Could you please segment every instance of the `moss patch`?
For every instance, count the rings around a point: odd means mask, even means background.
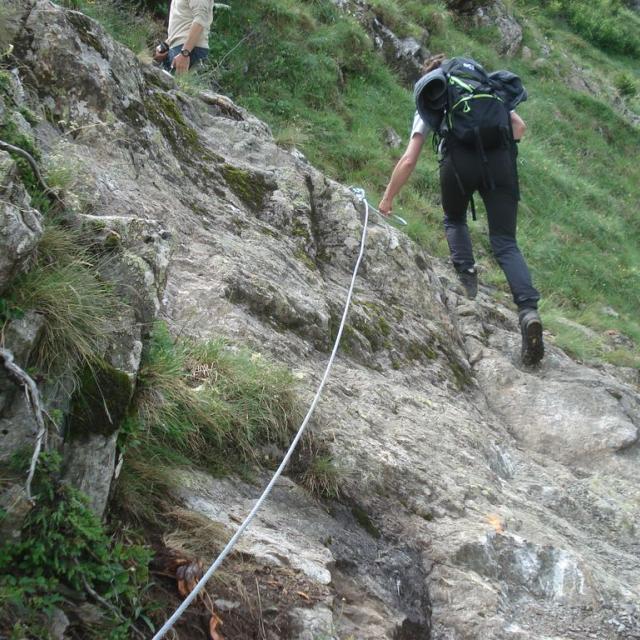
[[[373,537],[377,539],[381,538],[381,533],[363,508],[357,505],[354,505],[351,510],[352,514],[360,526],[365,530]]]
[[[241,169],[225,163],[221,168],[223,177],[235,195],[253,211],[258,211],[263,207],[267,193],[271,190],[264,176]]]
[[[188,125],[176,103],[168,94],[161,92],[155,92],[143,102],[149,119],[160,129],[168,140],[177,157],[183,160],[192,162],[197,159],[215,162],[221,162],[222,158],[209,150],[202,144],[195,129]]]
[[[428,360],[433,360],[437,358],[437,353],[431,345],[423,342],[412,341],[407,344],[406,351],[406,355],[409,360],[418,360],[425,356]]]
[[[12,82],[11,73],[4,70],[0,70],[0,93],[7,95],[12,94]]]
[[[300,220],[294,218],[292,229],[292,236],[302,238],[306,241],[310,241],[311,238],[308,226]]]
[[[471,374],[460,364],[456,356],[452,352],[443,349],[454,377],[457,387],[461,390],[472,382]]]
[[[316,270],[317,266],[311,256],[310,256],[301,248],[296,250],[294,255],[296,259],[304,264],[311,270]]]
[[[125,416],[133,391],[133,386],[129,376],[104,362],[96,365],[86,365],[78,376],[80,385],[72,397],[69,418],[69,429],[71,437],[79,437],[90,433],[111,434],[119,427]]]

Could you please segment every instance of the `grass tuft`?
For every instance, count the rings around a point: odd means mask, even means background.
[[[137,521],[144,520],[153,513],[154,509],[145,510],[158,497],[155,511],[175,482],[170,469],[193,466],[208,470],[216,475],[242,470],[245,465],[257,464],[262,457],[262,447],[286,448],[301,415],[292,389],[293,381],[288,371],[267,363],[259,354],[235,348],[220,340],[212,340],[201,343],[186,340],[174,341],[163,323],[158,323],[153,331],[147,356],[140,372],[135,415],[130,417],[122,431],[121,446],[126,454],[123,475],[118,484],[119,502]]]
[[[99,277],[99,261],[86,250],[86,242],[77,232],[49,220],[38,248],[35,263],[31,269],[12,283],[8,296],[15,306],[23,310],[33,310],[42,315],[44,322],[41,337],[36,348],[34,365],[43,373],[59,373],[65,370],[75,370],[80,364],[91,364],[102,351],[107,337],[119,329],[118,316],[124,305],[115,296],[110,285]]]

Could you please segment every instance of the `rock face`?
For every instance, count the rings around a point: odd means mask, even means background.
[[[281,481],[241,543],[241,551],[261,565],[286,567],[316,589],[319,598],[290,607],[291,638],[490,640],[628,639],[640,636],[639,490],[638,485],[640,402],[638,374],[578,366],[551,344],[541,367],[529,370],[520,364],[516,313],[494,300],[483,286],[476,302],[466,301],[449,270],[392,227],[371,219],[364,257],[340,353],[312,423],[344,471],[344,501],[319,506],[288,478]],[[363,231],[363,208],[347,189],[325,177],[302,158],[277,147],[266,126],[226,99],[210,94],[190,99],[159,72],[141,66],[86,19],[42,1],[27,18],[21,42],[31,52],[47,46],[47,56],[27,54],[24,60],[37,80],[39,99],[86,124],[65,146],[66,157],[79,161],[93,203],[91,215],[121,237],[124,222],[146,229],[129,241],[140,259],[121,267],[136,286],[149,286],[139,317],[152,312],[157,304],[174,329],[197,337],[222,336],[242,342],[290,367],[298,376],[301,397],[311,400],[326,363]],[[252,486],[238,479],[214,479],[196,472],[184,474],[184,505],[231,529],[246,514],[267,478]],[[153,260],[138,252],[141,244],[162,246],[164,228],[173,245],[172,257],[158,247]],[[48,66],[71,47],[83,52],[72,68]],[[39,134],[53,150],[64,138],[61,130],[45,124]],[[54,71],[63,93],[45,83]],[[164,298],[157,296],[166,277]]]
[[[17,169],[15,163],[7,152],[0,151],[0,194],[3,198],[0,202],[0,294],[4,291],[13,278],[26,269],[30,257],[42,234],[41,217],[38,211],[30,207],[30,198],[17,179]]]
[[[79,386],[86,397],[92,396],[85,382],[95,376],[72,378],[70,371],[58,371],[55,378],[39,384],[46,411],[59,417],[50,437],[64,456],[64,477],[86,493],[93,508],[101,516],[105,510],[115,466],[117,432],[133,390],[142,352],[142,343],[161,305],[170,248],[170,233],[138,209],[110,207],[107,214],[98,217],[86,213],[86,206],[75,212],[72,201],[66,214],[68,224],[78,227],[88,242],[106,258],[100,262],[100,278],[113,285],[117,297],[127,304],[117,308],[112,323],[115,330],[101,339],[104,364],[97,377],[108,394],[94,393],[94,407],[78,409],[73,388]],[[106,36],[101,27],[78,12],[65,12],[49,2],[15,2],[10,3],[10,35],[31,60],[28,82],[18,71],[4,72],[0,102],[0,123],[25,141],[35,138],[50,158],[62,163],[81,180],[83,173],[67,152],[68,144],[61,132],[71,127],[105,127],[110,119],[109,105],[122,113],[144,109],[138,88],[143,85],[141,66],[131,62],[129,52]],[[0,153],[0,295],[20,274],[32,267],[34,252],[43,235],[44,216],[32,206],[14,159],[4,151]],[[32,448],[37,429],[32,410],[20,387],[0,369],[0,463],[7,463],[15,454]],[[14,354],[16,363],[26,370],[40,341],[45,320],[36,312],[10,319],[2,329],[3,345]],[[38,126],[32,126],[21,114],[44,110],[61,129],[54,128],[43,118]],[[68,56],[83,56],[84,65],[74,65]],[[92,197],[89,190],[84,195],[89,203]],[[80,187],[94,189],[87,181]]]
[[[420,78],[422,65],[428,53],[415,38],[399,38],[377,18],[372,18],[370,28],[374,35],[374,41],[377,48],[381,50],[387,63],[405,83],[411,86]],[[424,39],[428,39],[428,33],[424,33]]]
[[[343,11],[354,16],[370,36],[376,49],[380,52],[386,63],[406,85],[411,86],[419,79],[424,61],[430,54],[425,45],[429,38],[429,32],[425,29],[419,41],[412,37],[400,38],[385,24],[384,19],[376,7],[363,0],[331,0],[335,5]]]
[[[496,25],[500,34],[500,42],[497,48],[499,54],[506,56],[511,57],[517,54],[521,47],[523,36],[523,31],[521,26],[505,6],[502,0],[495,0],[491,5],[478,7],[474,11],[474,19],[480,25],[487,26]]]

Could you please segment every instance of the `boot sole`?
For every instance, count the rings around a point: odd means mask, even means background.
[[[533,320],[528,323],[523,331],[523,336],[526,349],[522,357],[523,362],[528,365],[533,365],[538,363],[544,357],[544,347],[541,321]]]

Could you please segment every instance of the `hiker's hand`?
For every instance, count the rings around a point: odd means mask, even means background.
[[[392,203],[383,197],[378,206],[380,213],[387,217],[391,216],[392,208]]]
[[[180,53],[174,57],[172,64],[172,68],[174,68],[177,75],[185,73],[189,70],[190,60],[188,56],[185,56]]]
[[[168,51],[163,52],[160,50],[160,46],[159,46],[154,49],[153,58],[154,61],[161,62],[165,60],[168,55]]]

